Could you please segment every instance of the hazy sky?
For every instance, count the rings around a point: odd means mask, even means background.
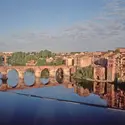
[[[49,49],[53,51],[91,51],[102,50],[113,49],[117,47],[125,47],[125,0],[0,0],[0,51],[38,51],[42,49]]]

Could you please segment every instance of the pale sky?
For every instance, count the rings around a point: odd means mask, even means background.
[[[95,51],[113,49],[117,47],[125,47],[125,0],[0,0],[0,51],[39,51],[43,49],[47,49],[51,50],[55,52],[84,51]]]

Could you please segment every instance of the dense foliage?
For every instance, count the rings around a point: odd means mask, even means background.
[[[93,67],[91,66],[87,66],[89,67],[79,68],[77,70],[73,75],[73,77],[76,81],[77,82],[79,83],[83,81],[87,78],[91,78],[92,80],[93,76]]]
[[[36,63],[37,66],[46,65],[46,59],[44,58],[39,58],[37,61],[37,65]]]
[[[64,64],[64,62],[61,58],[57,58],[54,63],[54,65],[60,65]]]
[[[46,58],[50,58],[50,57],[54,58],[56,55],[57,54],[50,52],[52,51],[46,50],[41,50],[41,51],[37,53],[38,52],[30,52],[32,53],[28,52],[29,53],[23,52],[17,52],[13,53],[11,57],[8,57],[8,64],[15,66],[25,66],[27,62],[33,60],[35,61],[37,66],[50,65],[60,65],[64,64],[63,60],[60,58],[55,59],[51,62],[47,63],[49,62],[46,62]]]
[[[82,53],[80,52],[71,52],[70,54],[72,55]]]

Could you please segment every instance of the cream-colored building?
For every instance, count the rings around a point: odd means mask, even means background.
[[[73,66],[74,64],[74,59],[72,58],[67,58],[66,61],[66,65],[69,66]]]
[[[92,57],[84,56],[84,57],[80,59],[80,67],[86,67],[92,64]]]
[[[46,62],[49,63],[53,61],[54,60],[51,56],[50,58],[46,58]]]
[[[78,56],[74,58],[74,66],[84,67],[88,66],[92,64],[92,57],[86,56]]]

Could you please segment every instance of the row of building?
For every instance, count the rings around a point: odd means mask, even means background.
[[[95,80],[97,77],[101,79],[114,80],[116,76],[117,75],[121,80],[125,80],[125,48],[117,48],[116,50],[112,50],[105,52],[88,52],[76,54],[65,57],[63,57],[66,61],[66,65],[68,66],[72,66],[85,67],[91,65],[93,66],[95,70],[94,75]]]

